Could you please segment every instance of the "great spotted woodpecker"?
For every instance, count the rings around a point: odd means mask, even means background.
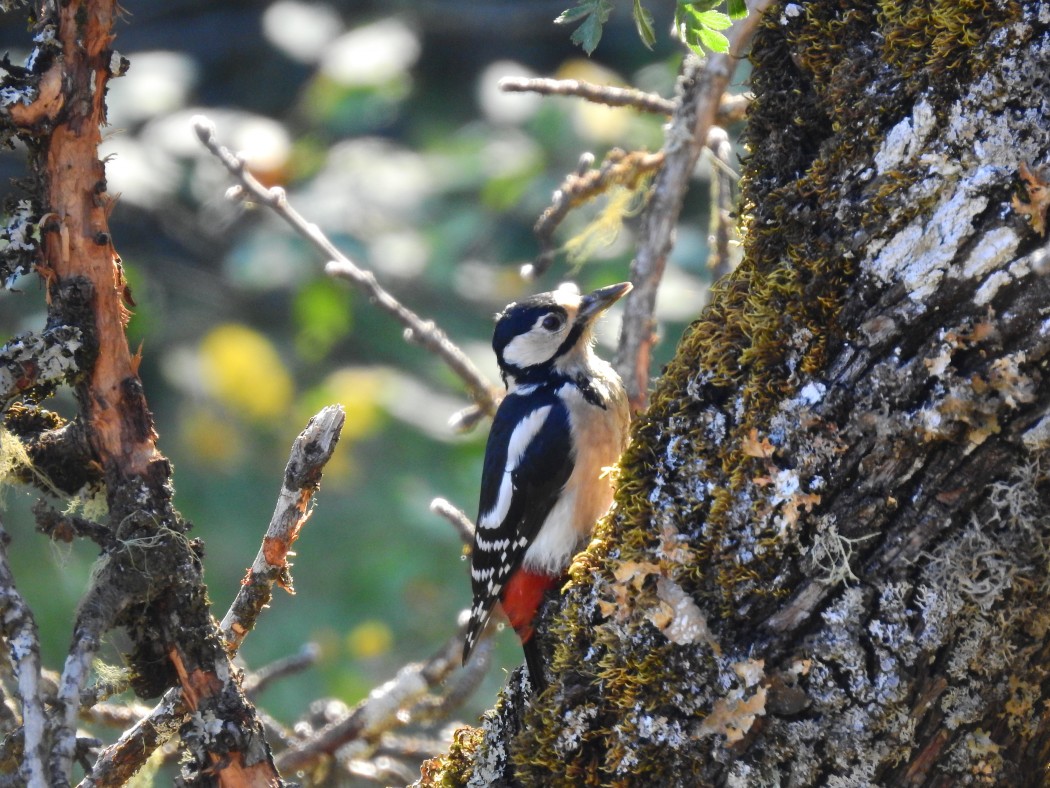
[[[582,296],[573,284],[508,305],[498,316],[492,343],[507,392],[495,415],[485,454],[471,568],[473,600],[463,654],[465,664],[498,600],[522,642],[532,686],[537,692],[547,685],[539,653],[533,638],[534,618],[546,592],[561,580],[574,554],[588,542],[596,521],[610,508],[613,489],[603,469],[616,463],[626,443],[630,418],[627,398],[621,380],[610,365],[595,355],[593,329],[600,315],[631,289],[630,283],[619,283]]]

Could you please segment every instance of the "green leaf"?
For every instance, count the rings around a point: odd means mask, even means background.
[[[647,48],[652,49],[656,41],[655,33],[652,16],[648,10],[641,4],[641,0],[634,0],[633,16],[638,33],[643,43]]]
[[[693,15],[701,27],[710,30],[723,30],[732,26],[732,19],[727,15],[719,11],[711,10],[700,12]]]
[[[745,0],[728,0],[728,14],[731,19],[736,20],[745,18],[748,14],[748,11]]]
[[[597,14],[591,14],[573,33],[570,40],[580,46],[589,55],[595,50],[600,40],[602,33],[602,23]]]
[[[720,4],[721,0],[679,0],[678,6],[687,8],[691,11],[702,12],[716,8]]]
[[[568,9],[560,14],[554,21],[555,24],[570,24],[592,14],[596,9],[596,3],[592,0],[590,2]]]
[[[588,55],[592,53],[599,43],[602,33],[602,29],[611,11],[611,5],[609,0],[588,0],[585,3],[565,11],[554,21],[564,24],[583,18],[584,22],[572,33],[571,40],[583,48]]]
[[[730,43],[728,39],[721,33],[705,27],[697,27],[696,34],[702,44],[714,52],[723,53],[728,51]]]

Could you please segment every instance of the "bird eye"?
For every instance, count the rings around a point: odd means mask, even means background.
[[[562,320],[557,316],[552,314],[545,317],[542,323],[543,328],[552,332],[560,328],[562,324]]]

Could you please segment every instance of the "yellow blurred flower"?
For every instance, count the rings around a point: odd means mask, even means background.
[[[207,409],[196,409],[181,421],[181,438],[194,457],[209,465],[226,467],[241,454],[243,447],[241,436],[236,426],[230,421]]]
[[[325,380],[322,387],[329,401],[336,402],[342,405],[346,413],[346,417],[340,440],[349,442],[358,440],[371,434],[378,427],[382,416],[381,401],[388,374],[380,368],[346,367],[335,371]]]
[[[393,644],[393,634],[390,628],[383,622],[376,620],[368,620],[354,627],[348,634],[346,640],[350,655],[356,659],[366,659],[380,656],[388,652]]]
[[[217,400],[251,420],[266,421],[285,415],[293,396],[293,381],[272,343],[260,333],[245,325],[232,323],[218,326],[206,335],[202,341],[200,350],[205,382]]]
[[[635,114],[632,110],[620,107],[614,107],[583,101],[576,101],[569,105],[574,127],[581,138],[589,141],[607,143],[621,142]],[[626,84],[618,74],[591,61],[580,58],[574,58],[563,63],[554,76],[558,79],[573,79],[601,85],[622,86]]]

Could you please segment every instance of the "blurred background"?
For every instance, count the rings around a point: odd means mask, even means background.
[[[408,306],[437,322],[497,381],[489,344],[493,313],[512,300],[573,278],[585,289],[627,279],[633,243],[630,226],[580,264],[561,256],[543,279],[525,283],[518,272],[539,250],[530,228],[584,150],[601,157],[610,147],[659,149],[663,119],[559,98],[499,94],[500,77],[542,75],[633,85],[670,96],[681,55],[665,33],[654,52],[643,48],[624,2],[618,4],[593,59],[568,40],[572,29],[551,24],[569,0],[422,0],[418,2],[143,0],[129,4],[114,46],[132,62],[126,76],[111,82],[105,148],[110,192],[119,195],[111,226],[137,305],[129,329],[132,348],[142,344],[142,376],[165,454],[174,462],[177,506],[206,544],[206,575],[217,618],[225,611],[257,550],[273,509],[291,441],[315,411],[337,401],[348,415],[337,455],[327,469],[315,511],[296,546],[294,598],[280,591],[240,653],[255,668],[295,652],[307,641],[321,646],[318,666],[267,689],[259,705],[289,724],[317,697],[334,696],[352,705],[406,662],[426,657],[446,640],[469,601],[469,574],[457,533],[427,508],[434,496],[444,496],[474,517],[487,422],[466,436],[452,433],[447,418],[468,403],[460,385],[439,362],[401,339],[401,329],[342,283],[326,279],[322,260],[274,216],[224,199],[231,179],[197,142],[189,118],[203,112],[216,123],[220,140],[245,156],[261,180],[287,188],[292,203]],[[32,491],[10,487],[1,492],[16,578],[37,614],[47,667],[61,667],[75,610],[96,553],[90,543],[57,548],[32,531]],[[701,163],[658,305],[661,335],[653,372],[671,356],[675,339],[707,300],[707,163]],[[24,277],[15,293],[0,294],[2,337],[42,328],[46,311],[37,278]],[[505,630],[490,678],[459,717],[472,723],[522,657],[512,632]],[[16,12],[1,19],[0,42],[16,64],[29,52],[26,22]],[[23,153],[0,155],[0,184],[23,173]],[[558,238],[564,243],[596,213],[586,209],[571,217]],[[600,353],[611,359],[617,334],[616,315],[605,326]],[[652,5],[658,31],[668,31],[673,6]],[[60,397],[49,406],[70,416],[72,401]]]

